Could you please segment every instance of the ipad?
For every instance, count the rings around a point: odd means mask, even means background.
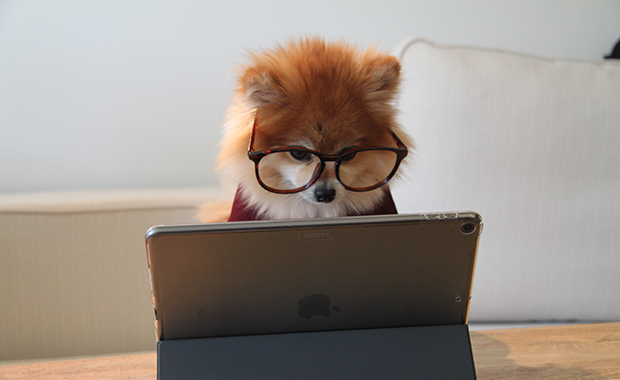
[[[147,255],[158,341],[179,339],[401,327],[466,324],[467,320],[478,242],[482,227],[481,215],[470,211],[428,214],[409,214],[300,220],[241,222],[153,227],[146,232]]]

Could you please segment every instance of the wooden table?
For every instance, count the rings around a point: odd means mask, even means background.
[[[556,379],[620,379],[620,323],[607,323],[603,324],[594,324],[516,329],[479,331],[471,333],[471,337],[478,379],[527,379],[531,380]]]
[[[620,379],[620,323],[605,323],[568,326],[479,331],[471,333],[471,337],[478,376],[479,380],[494,379],[527,379],[531,380],[558,379]],[[59,361],[0,367],[0,379],[35,379],[48,380],[65,379],[98,380],[127,379],[156,379],[156,353]]]

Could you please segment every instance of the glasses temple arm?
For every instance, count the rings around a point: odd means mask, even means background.
[[[248,155],[249,155],[254,152],[254,148],[255,132],[256,127],[258,118],[256,116],[253,123],[251,135],[248,147]]]

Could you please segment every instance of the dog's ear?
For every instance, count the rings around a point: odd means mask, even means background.
[[[254,107],[259,107],[279,102],[283,98],[279,90],[279,86],[278,82],[274,77],[274,76],[265,71],[248,70],[242,78],[242,87],[245,91],[246,98]]]
[[[396,57],[389,55],[383,55],[373,59],[368,63],[369,75],[368,73],[369,80],[368,87],[370,94],[374,97],[384,98],[385,97],[392,98],[398,89],[400,78],[401,65],[399,61]]]

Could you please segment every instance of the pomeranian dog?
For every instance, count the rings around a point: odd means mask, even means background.
[[[309,218],[377,214],[393,214],[397,211],[386,183],[398,175],[398,167],[414,144],[397,123],[395,101],[399,88],[401,67],[397,58],[372,48],[361,51],[343,42],[328,42],[319,38],[304,38],[260,52],[249,52],[250,63],[241,67],[238,83],[224,126],[224,135],[215,167],[236,190],[234,202],[219,219],[205,210],[199,218],[210,221]]]

